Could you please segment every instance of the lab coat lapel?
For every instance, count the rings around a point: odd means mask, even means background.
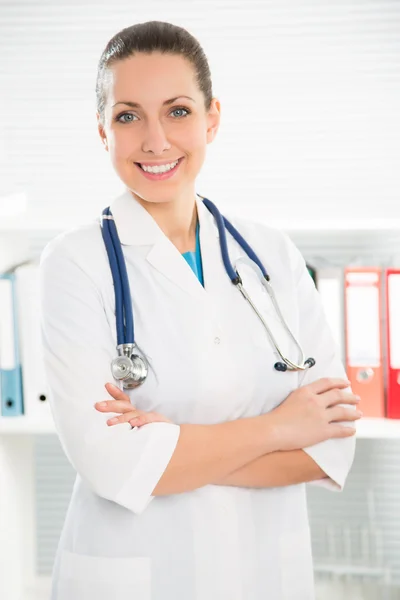
[[[177,249],[167,237],[158,240],[147,255],[147,259],[153,266],[186,292],[202,301],[208,301],[207,294],[209,290],[209,283],[214,280],[213,269],[216,254],[214,254],[219,252],[218,233],[217,225],[213,223],[213,218],[203,203],[200,197],[196,196],[196,203],[200,229],[200,248],[202,257],[203,275],[205,282],[205,287],[202,286],[190,267]],[[212,252],[214,257],[214,261],[207,261],[208,252]],[[203,258],[203,252],[205,252],[205,261]]]
[[[200,228],[200,243],[205,287],[202,286],[189,266],[176,247],[162,231],[155,221],[142,205],[137,202],[128,189],[112,202],[110,206],[122,246],[150,245],[146,258],[151,265],[181,289],[200,300],[206,301],[210,295],[219,294],[226,290],[232,285],[226,273],[223,263],[220,250],[218,229],[213,216],[208,210],[200,197],[196,195],[196,202]],[[231,235],[227,234],[228,246],[232,262],[237,254],[236,250],[230,239]]]

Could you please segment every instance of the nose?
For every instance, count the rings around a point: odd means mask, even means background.
[[[168,141],[163,128],[161,124],[158,120],[152,122],[148,122],[145,130],[144,139],[142,144],[142,148],[143,152],[151,152],[156,155],[160,155],[166,150],[170,149],[172,147]]]

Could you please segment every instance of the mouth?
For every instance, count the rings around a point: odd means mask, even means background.
[[[168,179],[172,177],[178,170],[181,164],[185,157],[181,157],[175,166],[167,171],[163,172],[154,173],[147,171],[143,169],[140,163],[134,163],[137,168],[139,169],[143,176],[150,180],[156,181]]]

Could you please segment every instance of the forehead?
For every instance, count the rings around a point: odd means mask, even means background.
[[[148,54],[139,53],[133,57],[117,62],[112,66],[109,81],[109,97],[111,106],[116,102],[129,100],[144,105],[156,105],[162,103],[165,99],[184,94],[192,97],[199,96],[200,92],[196,83],[194,67],[188,60],[179,55],[162,54],[158,53]]]

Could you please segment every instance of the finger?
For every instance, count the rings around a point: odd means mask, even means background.
[[[139,417],[134,418],[129,421],[132,427],[145,425],[146,424],[156,422],[167,422],[171,423],[173,422],[162,415],[154,412],[143,412]]]
[[[313,382],[307,386],[310,390],[312,392],[316,394],[320,394],[336,388],[342,389],[350,386],[352,383],[345,379],[335,378],[323,378]]]
[[[364,414],[360,411],[339,406],[335,406],[337,407],[327,409],[328,416],[329,422],[355,421],[361,418]]]
[[[113,384],[108,382],[105,386],[108,392],[114,399],[119,400],[126,400],[130,401],[130,398],[128,394],[127,394],[122,390]]]
[[[113,425],[129,422],[130,420],[135,418],[141,415],[142,411],[133,410],[132,412],[132,410],[120,416],[112,417],[113,418],[107,420],[107,424],[112,426]]]
[[[332,424],[331,426],[330,424],[330,430],[331,438],[344,438],[353,436],[356,432],[356,428],[352,426],[340,425],[336,424]]]
[[[149,422],[152,422],[147,420],[145,415],[140,415],[142,416],[135,417],[129,420],[129,422],[132,427],[132,428],[137,427],[139,427]]]
[[[318,395],[323,401],[326,407],[337,406],[335,405],[341,404],[358,405],[361,399],[360,396],[341,390],[335,389],[328,392]]]
[[[95,404],[96,409],[102,412],[107,412],[126,413],[136,408],[128,401],[110,400],[101,402]]]

